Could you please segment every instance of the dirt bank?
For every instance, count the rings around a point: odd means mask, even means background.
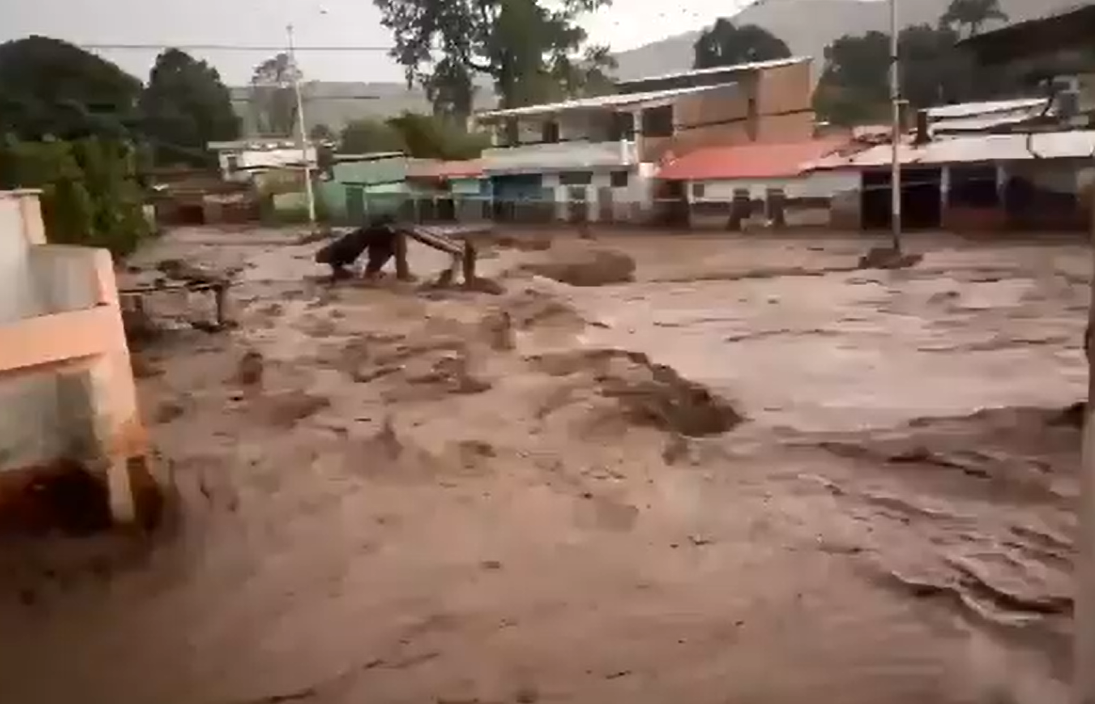
[[[188,326],[184,302],[164,301],[152,314],[177,323],[137,355],[142,406],[183,507],[182,523],[153,546],[65,544],[66,552],[21,549],[0,596],[0,682],[11,701],[196,704],[238,702],[719,702],[976,703],[1005,692],[1024,702],[1058,702],[1068,628],[1068,553],[1078,432],[1036,411],[975,413],[980,407],[1065,407],[1084,382],[1073,375],[1084,301],[1066,280],[1075,252],[939,248],[911,271],[853,272],[863,243],[736,241],[732,238],[598,239],[595,246],[624,253],[637,283],[573,288],[523,268],[571,245],[503,246],[479,264],[505,292],[431,291],[396,282],[328,287],[316,278],[310,247],[276,235],[182,230],[141,256],[238,269],[238,329],[212,334]],[[776,264],[817,273],[813,276],[748,276]],[[415,271],[438,271],[446,261],[415,251]],[[1003,364],[1027,373],[1001,377]]]

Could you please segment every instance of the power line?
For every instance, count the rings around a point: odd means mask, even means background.
[[[187,51],[260,52],[277,52],[288,50],[286,45],[244,45],[220,44],[116,44],[82,43],[80,47],[89,50],[136,51],[146,51],[163,50],[172,48]],[[389,52],[392,47],[372,46],[297,46],[294,51],[323,52]]]

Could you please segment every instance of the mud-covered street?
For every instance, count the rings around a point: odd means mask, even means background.
[[[1070,657],[1072,504],[1081,442],[1074,405],[1087,389],[1082,343],[1090,273],[1089,248],[1068,240],[989,245],[927,235],[908,242],[926,258],[915,268],[893,271],[856,270],[866,239],[603,234],[592,243],[561,235],[546,249],[483,243],[479,271],[504,291],[470,292],[394,282],[328,284],[311,258],[318,245],[299,245],[290,232],[179,230],[138,254],[134,266],[176,257],[239,272],[233,294],[238,328],[213,335],[181,325],[134,351],[142,407],[165,472],[177,488],[180,507],[151,546],[112,538],[5,546],[0,565],[0,700],[20,704],[519,703],[951,703],[1063,701]],[[633,283],[573,287],[533,273],[591,246],[629,254],[636,263]],[[424,280],[445,266],[444,259],[413,248],[412,267]],[[162,318],[186,308],[166,300]]]

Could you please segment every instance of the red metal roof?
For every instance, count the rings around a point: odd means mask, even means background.
[[[658,177],[667,180],[728,180],[785,178],[799,176],[803,171],[805,166],[838,149],[848,142],[847,138],[829,138],[804,142],[775,144],[756,144],[703,147],[666,161],[658,172]]]
[[[408,167],[408,178],[449,180],[450,179],[475,178],[482,176],[483,170],[482,160],[476,159],[456,161],[412,162]]]

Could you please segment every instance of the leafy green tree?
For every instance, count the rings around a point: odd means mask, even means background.
[[[294,83],[302,79],[302,75],[287,53],[280,53],[275,56],[259,64],[254,71],[251,83],[251,114],[256,130],[262,135],[291,137],[297,118],[297,110]]]
[[[792,55],[788,46],[779,38],[761,27],[754,25],[735,26],[732,21],[720,17],[713,26],[703,32],[694,44],[694,68],[708,68],[787,58]]]
[[[843,36],[826,48],[824,69],[815,92],[815,108],[821,117],[839,125],[861,124],[875,120],[886,114],[889,97],[888,71],[890,48],[890,37],[882,32],[872,31],[862,36]]]
[[[402,135],[399,131],[383,121],[370,118],[365,118],[352,121],[343,128],[340,139],[340,151],[349,154],[361,154],[385,152],[403,152],[408,149]]]
[[[321,141],[327,141],[335,139],[337,135],[331,128],[330,126],[324,123],[320,123],[311,127],[309,131],[310,137],[312,140]]]
[[[198,165],[212,163],[212,158],[205,149],[210,141],[225,141],[239,138],[240,121],[233,109],[228,88],[222,82],[218,72],[204,61],[197,61],[188,54],[176,49],[168,49],[158,56],[139,102],[144,137],[150,141],[157,162]]]
[[[433,76],[425,67],[442,67],[449,77],[461,71],[468,76],[481,73],[492,78],[503,107],[513,107],[543,100],[546,93],[565,88],[559,77],[572,75],[559,67],[582,62],[574,58],[585,46],[587,34],[577,22],[579,16],[608,4],[611,0],[561,0],[551,3],[534,0],[373,0],[383,15],[382,23],[394,33],[395,45],[391,54],[406,70],[408,82],[430,83]],[[446,85],[455,85],[446,78]]]
[[[22,139],[37,140],[50,136],[65,139],[96,135],[116,139],[128,138],[135,123],[135,108],[141,89],[141,83],[114,64],[64,41],[40,36],[30,37],[0,44],[0,134],[12,134]]]
[[[115,140],[91,137],[72,141],[49,140],[41,141],[21,141],[10,138],[0,144],[0,188],[33,187],[42,189],[43,219],[50,242],[106,247],[118,256],[130,253],[150,231],[143,215],[143,195],[136,178],[134,149]]]
[[[406,153],[411,157],[449,160],[460,160],[478,157],[489,141],[486,135],[467,132],[464,125],[434,116],[405,112],[401,115],[388,120],[387,124],[399,133],[406,148]]]
[[[870,32],[862,36],[840,38],[826,49],[824,70],[815,93],[815,108],[820,116],[837,124],[850,125],[889,119],[889,75],[890,55],[889,36],[880,32]],[[968,56],[956,48],[957,32],[945,26],[916,25],[904,29],[899,36],[900,73],[902,96],[914,109],[984,98],[1004,89],[1005,77],[1001,75],[979,75]]]
[[[950,28],[967,29],[969,37],[979,34],[985,25],[994,21],[1007,22],[1010,18],[1002,9],[999,4],[999,0],[951,0],[947,10],[940,19],[941,26]]]
[[[423,79],[422,84],[437,116],[460,120],[469,117],[473,108],[475,92],[472,75],[467,67],[448,57],[444,57],[437,64],[431,74]]]

